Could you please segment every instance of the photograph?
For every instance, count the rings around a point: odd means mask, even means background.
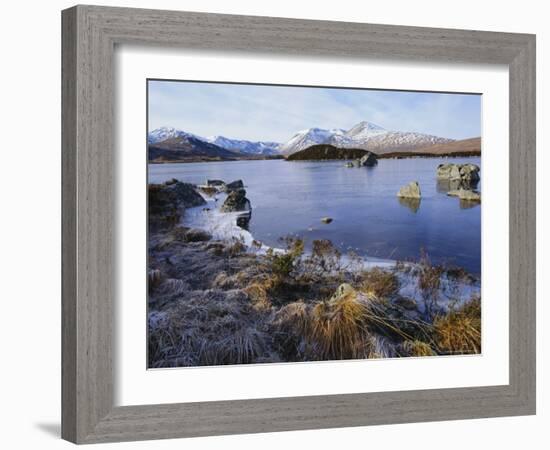
[[[447,357],[482,354],[481,249],[482,95],[478,93],[391,90],[348,86],[302,86],[159,79],[146,79],[147,106],[146,130],[134,130],[146,135],[147,192],[147,369],[270,363],[289,363],[417,357]]]

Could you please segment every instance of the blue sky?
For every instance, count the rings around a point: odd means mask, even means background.
[[[297,131],[313,127],[349,129],[361,120],[372,122],[389,130],[412,131],[456,139],[481,136],[481,95],[428,93],[348,89],[226,84],[171,81],[149,81],[149,131],[162,126],[170,126],[202,136],[222,135],[231,138],[284,142],[291,138]]]

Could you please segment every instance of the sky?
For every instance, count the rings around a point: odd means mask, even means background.
[[[287,142],[298,131],[313,127],[330,129],[334,128],[349,129],[359,122],[368,121],[389,130],[412,131],[454,139],[464,139],[481,135],[481,95],[353,89],[277,86],[148,80],[148,131],[164,126],[172,127],[204,137],[219,135],[235,139]]]

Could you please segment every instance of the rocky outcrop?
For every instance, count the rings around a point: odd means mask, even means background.
[[[420,199],[421,197],[421,191],[418,182],[414,181],[405,186],[401,187],[397,194],[397,197],[403,198],[416,199]]]
[[[232,212],[251,211],[251,206],[250,202],[246,197],[246,193],[245,189],[237,189],[230,192],[221,208],[221,212]]]
[[[480,169],[477,165],[469,163],[465,164],[459,164],[449,163],[447,164],[440,164],[437,169],[437,175],[438,181],[443,180],[449,183],[449,188],[452,190],[460,188],[464,188],[475,187],[480,179],[479,173]]]
[[[229,183],[225,185],[225,190],[227,191],[231,191],[235,190],[242,189],[244,188],[244,184],[242,180],[236,180],[234,181]]]
[[[363,156],[363,157],[359,159],[359,164],[362,168],[363,166],[370,167],[374,166],[378,163],[377,159],[377,156],[373,153],[371,152],[367,152],[367,154]]]
[[[448,196],[453,196],[458,197],[461,201],[476,202],[481,202],[481,194],[477,191],[460,188],[456,190],[452,190],[447,193]]]
[[[169,227],[175,225],[180,219],[186,208],[204,205],[206,202],[202,196],[197,192],[194,185],[173,179],[163,184],[149,184],[148,189],[148,213],[149,225],[154,228],[159,227]]]

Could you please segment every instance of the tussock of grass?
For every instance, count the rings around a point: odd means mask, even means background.
[[[307,338],[314,354],[321,360],[329,359],[351,359],[365,357],[367,340],[367,318],[369,314],[368,306],[364,301],[359,301],[356,293],[351,292],[329,302],[319,302],[312,310]]]
[[[227,256],[231,257],[235,257],[245,252],[246,250],[246,246],[243,239],[238,239],[234,238],[229,246],[226,247],[225,252]]]
[[[475,354],[481,352],[481,302],[479,298],[474,298],[457,309],[449,311],[446,315],[438,317],[434,320],[434,327],[436,334],[436,339],[441,353],[446,354]]]
[[[368,294],[381,298],[387,298],[397,293],[399,289],[399,282],[396,276],[393,272],[383,270],[379,268],[375,268],[361,273],[360,280],[360,290]]]
[[[288,277],[294,269],[303,253],[304,249],[304,241],[300,239],[296,239],[291,237],[285,237],[283,240],[287,248],[284,253],[275,252],[271,249],[268,250],[267,255],[268,261],[270,262],[271,270],[275,275],[281,278]]]
[[[433,295],[439,290],[440,286],[441,276],[444,270],[442,266],[433,265],[427,260],[423,260],[420,265],[420,272],[418,281],[418,285],[422,292],[427,295]]]
[[[264,356],[268,350],[266,333],[261,329],[261,317],[257,316],[245,295],[233,290],[228,293],[208,291],[208,302],[202,297],[183,299],[166,314],[162,327],[149,326],[149,367],[191,366],[253,363],[256,359]]]
[[[307,335],[310,322],[309,315],[310,307],[302,301],[298,301],[284,306],[277,311],[271,324],[271,328],[275,346],[277,351],[285,361],[294,361],[307,360],[305,338]]]
[[[401,356],[424,357],[422,356],[434,356],[437,354],[433,349],[428,343],[418,340],[404,340],[399,346],[398,351]]]
[[[148,275],[150,288],[149,367],[195,366],[284,361],[307,361],[397,357],[476,353],[481,352],[481,308],[479,299],[475,299],[444,314],[438,303],[442,276],[462,279],[468,276],[458,270],[449,273],[441,266],[433,266],[425,253],[419,264],[404,264],[393,269],[376,268],[366,271],[358,258],[344,258],[330,241],[314,240],[311,254],[304,256],[304,240],[285,237],[286,250],[282,251],[268,251],[266,255],[250,253],[241,239],[223,242],[188,243],[186,236],[189,230],[183,227],[176,227],[155,240],[153,245],[159,254]],[[400,296],[400,280],[405,270],[410,278],[415,276],[426,307],[423,311],[418,301]],[[187,251],[194,268],[202,269],[200,283],[189,277],[179,280],[171,277],[187,269],[186,261],[180,258],[164,259],[168,251]]]
[[[320,275],[333,273],[342,270],[342,264],[341,260],[342,254],[333,244],[330,240],[323,239],[321,240],[314,240],[312,243],[312,249],[311,254],[304,262],[308,271]]]
[[[279,336],[279,343],[284,354],[297,358],[301,356],[308,360],[337,360],[394,356],[391,341],[379,334],[379,330],[385,327],[395,333],[395,327],[381,315],[381,301],[375,297],[359,293],[348,285],[342,285],[330,300],[307,304],[302,301],[289,304],[280,309],[273,323]]]
[[[267,292],[265,283],[260,283],[256,282],[258,283],[253,283],[244,288],[244,292],[246,292],[255,308],[264,310],[268,310],[272,305],[270,301]]]

